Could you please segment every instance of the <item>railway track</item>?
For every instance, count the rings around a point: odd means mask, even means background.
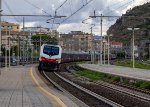
[[[111,83],[109,84],[114,84],[114,85],[122,87],[133,90],[139,92],[144,93],[150,95],[150,90],[146,89],[143,89],[137,88],[133,86],[122,83],[115,82],[111,81],[111,82],[106,80],[106,82]],[[75,71],[77,71],[81,68],[75,65],[71,65],[73,66],[68,66],[66,70],[69,72],[70,72],[69,69],[71,69]],[[125,78],[124,76],[123,78]],[[130,77],[130,79],[131,79],[131,78]],[[133,80],[134,80],[134,79],[133,78]],[[108,85],[108,84],[107,83],[107,85]]]
[[[129,91],[128,93],[128,90],[124,90],[124,88],[119,89],[115,87],[113,86],[115,85],[109,85],[108,83],[100,81],[99,81],[95,83],[94,81],[94,84],[90,83],[86,84],[85,82],[81,80],[77,80],[77,82],[75,79],[71,80],[72,79],[68,77],[63,74],[65,78],[69,78],[70,80],[75,82],[75,83],[79,84],[84,87],[94,92],[107,98],[124,106],[131,107],[150,107],[150,97],[149,95],[142,97],[144,96],[139,95],[136,93]],[[73,66],[71,66],[71,70],[72,68],[74,72],[75,71],[79,68],[77,68]],[[67,68],[69,68],[68,66]],[[92,87],[94,88],[91,88]]]
[[[55,72],[56,73],[50,72],[45,72],[43,71],[44,76],[51,82],[52,82],[53,85],[61,90],[60,86],[61,87],[63,88],[79,99],[88,105],[88,106],[93,107],[123,107],[123,106],[112,101],[97,94],[91,91],[76,84],[66,79],[57,73]]]

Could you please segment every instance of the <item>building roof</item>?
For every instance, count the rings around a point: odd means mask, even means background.
[[[121,42],[120,42],[113,41],[109,43],[112,45],[123,45],[123,43]]]
[[[2,22],[2,26],[21,26],[19,24],[15,23],[6,22]]]
[[[94,40],[101,40],[103,38],[100,36],[96,35],[92,37],[94,37]]]

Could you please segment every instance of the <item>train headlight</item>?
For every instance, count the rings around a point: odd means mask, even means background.
[[[61,59],[56,59],[56,62],[60,63],[61,61]]]

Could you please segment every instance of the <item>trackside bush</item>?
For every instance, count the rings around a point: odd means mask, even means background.
[[[111,79],[114,81],[120,82],[118,81],[120,81],[120,77],[119,76],[115,76]]]
[[[150,89],[150,83],[148,82],[143,82],[140,86],[140,88],[145,89]]]
[[[138,81],[134,84],[136,87],[140,87],[140,85],[145,81]]]

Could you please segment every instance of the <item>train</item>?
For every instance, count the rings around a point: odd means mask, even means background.
[[[59,70],[61,64],[64,63],[70,62],[85,61],[90,61],[91,59],[91,54],[88,52],[66,52],[62,51],[62,50],[61,46],[58,45],[44,44],[41,47],[40,52],[39,63],[38,70],[46,70],[55,71]],[[110,56],[110,59],[114,59],[116,58],[112,53]],[[99,56],[99,54],[95,54],[95,60],[97,60]]]
[[[38,70],[55,70],[55,71],[59,69],[59,66],[61,62],[62,49],[61,46],[58,45],[44,44],[41,46],[40,52],[39,63]]]

